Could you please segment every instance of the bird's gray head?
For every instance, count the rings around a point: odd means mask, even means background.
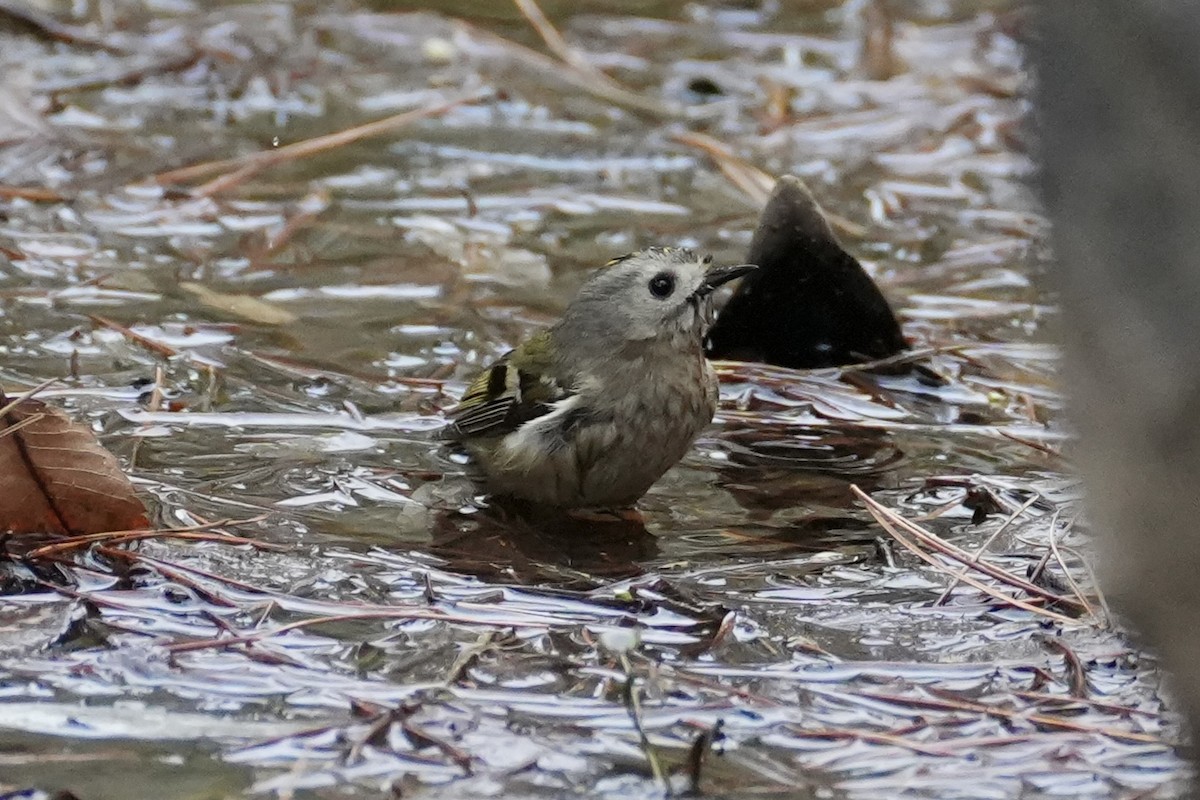
[[[583,346],[611,349],[628,343],[660,341],[681,346],[698,345],[712,316],[711,294],[717,287],[754,269],[753,265],[713,266],[710,257],[701,258],[687,248],[651,248],[614,259],[588,278],[563,316],[558,332]]]

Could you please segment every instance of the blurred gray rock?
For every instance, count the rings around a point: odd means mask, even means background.
[[[1124,0],[1119,3],[1047,0],[1039,6],[1041,22],[1032,45],[1040,85],[1036,111],[1044,165],[1044,195],[1053,223],[1058,264],[1053,276],[1062,293],[1069,390],[1074,421],[1080,435],[1079,457],[1103,560],[1102,580],[1109,596],[1158,652],[1173,677],[1171,685],[1194,730],[1200,730],[1200,451],[1200,50],[1200,4],[1163,0]]]

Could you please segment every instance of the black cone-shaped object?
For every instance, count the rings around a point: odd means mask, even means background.
[[[899,325],[884,296],[855,258],[844,250],[811,193],[801,180],[791,175],[780,177],[763,211],[746,260],[760,268],[745,277],[734,295],[721,311],[705,343],[709,357],[762,362],[792,368],[829,367],[889,357],[903,351],[906,346]]]

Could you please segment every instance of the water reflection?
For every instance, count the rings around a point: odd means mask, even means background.
[[[613,580],[635,577],[644,572],[644,565],[658,557],[657,539],[648,532],[640,513],[631,510],[620,513],[573,513],[511,500],[498,500],[470,514],[443,512],[436,520],[429,552],[446,560],[447,568],[491,581],[588,589]]]
[[[855,484],[867,491],[877,488],[903,459],[903,454],[886,432],[840,430],[833,428],[736,423],[721,433],[719,441],[727,458],[717,470],[720,485],[757,518],[763,518],[764,513],[783,509],[815,507],[845,508],[851,505],[850,485]]]

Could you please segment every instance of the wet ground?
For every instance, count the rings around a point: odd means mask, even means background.
[[[100,0],[38,3],[33,20],[0,22],[0,380],[9,392],[60,376],[48,392],[120,456],[163,528],[234,519],[222,528],[260,546],[160,538],[139,543],[128,558],[92,551],[59,583],[0,598],[0,791],[69,789],[80,798],[660,797],[666,789],[711,797],[1166,798],[1180,795],[1179,725],[1163,703],[1155,663],[1114,626],[1097,591],[1065,446],[1053,335],[1056,301],[1040,287],[1046,230],[1030,189],[1025,14],[1012,2],[920,1],[890,21],[871,3],[546,3],[548,45],[516,5],[443,2],[438,12],[378,0],[278,3]],[[896,308],[921,362],[944,379],[722,364],[722,411],[690,455],[643,499],[644,527],[529,523],[485,506],[455,458],[429,438],[474,371],[560,311],[590,267],[644,245],[685,245],[740,262],[765,191],[748,167],[803,176]],[[1043,596],[937,554],[900,517],[1043,591]],[[296,152],[286,145],[410,112],[363,137]],[[687,132],[727,145],[734,158],[712,159]]]

